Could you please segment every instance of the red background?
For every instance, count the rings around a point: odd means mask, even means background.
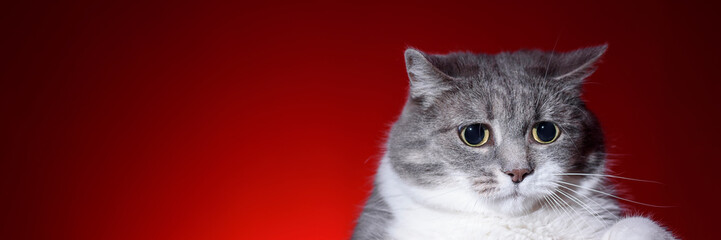
[[[458,49],[492,53],[527,48],[566,50],[608,42],[610,47],[599,69],[586,86],[586,98],[605,128],[617,175],[656,180],[665,185],[620,181],[631,199],[674,208],[652,208],[630,205],[632,213],[649,214],[686,239],[701,239],[718,230],[718,148],[720,108],[718,7],[699,3],[639,2],[597,3],[575,2],[451,3],[435,4],[378,2],[230,3],[147,2],[135,3],[44,3],[3,3],[0,78],[1,190],[0,239],[342,239],[350,236],[354,221],[371,186],[371,181],[387,129],[399,113],[406,95],[407,82],[402,53],[408,45],[439,54]]]

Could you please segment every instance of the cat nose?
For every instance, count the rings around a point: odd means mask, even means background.
[[[513,182],[515,183],[519,183],[528,175],[532,173],[532,170],[531,170],[527,168],[522,168],[524,169],[515,169],[508,171],[503,172],[505,173],[511,177]]]

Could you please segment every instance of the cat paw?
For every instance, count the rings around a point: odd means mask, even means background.
[[[612,227],[607,230],[601,239],[604,240],[672,240],[676,239],[671,233],[657,223],[645,217],[628,217],[630,218],[625,218],[615,223]]]

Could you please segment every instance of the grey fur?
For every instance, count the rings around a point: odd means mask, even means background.
[[[461,52],[439,55],[426,54],[414,49],[405,51],[406,65],[410,81],[409,97],[401,115],[390,131],[387,146],[387,156],[394,171],[406,182],[423,187],[432,187],[444,182],[452,170],[463,172],[472,177],[473,187],[480,194],[493,190],[496,181],[488,178],[491,171],[499,169],[506,170],[525,167],[531,168],[544,161],[556,161],[569,172],[602,173],[604,166],[605,152],[602,131],[594,115],[587,110],[581,98],[583,79],[593,72],[595,62],[607,48],[603,45],[564,53],[545,52],[534,50],[492,55]],[[382,239],[386,234],[383,226],[393,218],[384,201],[374,189],[359,220],[352,239]],[[503,136],[502,143],[492,141],[477,148],[467,147],[458,139],[458,127],[473,123],[489,124],[492,136]],[[532,126],[540,121],[551,121],[559,125],[562,133],[555,143],[543,146],[529,139]]]
[[[361,239],[378,240],[386,238],[385,226],[393,217],[386,202],[381,197],[375,188],[365,205],[352,236],[352,239]]]

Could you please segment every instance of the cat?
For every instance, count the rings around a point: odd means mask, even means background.
[[[603,133],[596,118],[586,107],[581,98],[583,81],[596,69],[595,64],[607,49],[606,44],[562,53],[527,50],[492,55],[457,52],[444,55],[427,54],[412,48],[405,50],[406,69],[410,80],[409,94],[401,114],[389,132],[385,152],[379,164],[372,191],[353,231],[352,239],[588,239],[675,239],[674,235],[659,224],[646,217],[619,217],[622,210],[612,196],[614,187],[604,180],[606,158]]]

